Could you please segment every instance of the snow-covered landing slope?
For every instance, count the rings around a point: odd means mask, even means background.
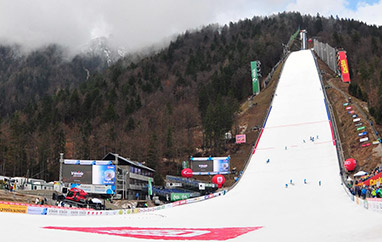
[[[336,151],[332,138],[332,133],[325,105],[324,98],[314,60],[311,51],[299,51],[291,54],[286,62],[279,82],[266,125],[248,166],[240,182],[226,195],[201,202],[158,211],[150,213],[121,216],[85,217],[37,216],[0,213],[1,240],[32,241],[91,241],[95,242],[108,240],[117,241],[147,241],[152,238],[162,241],[196,240],[220,240],[230,238],[230,241],[341,241],[382,241],[382,215],[367,210],[355,205],[346,194],[341,184]],[[102,234],[42,228],[46,226],[80,228],[87,230],[97,231]],[[112,233],[124,236],[110,235]]]

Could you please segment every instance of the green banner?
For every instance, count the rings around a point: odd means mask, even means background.
[[[188,165],[188,161],[182,161],[182,167],[183,169],[188,168],[189,168]]]
[[[148,195],[152,196],[151,195],[153,194],[152,189],[152,182],[150,177],[148,180]]]
[[[171,201],[175,201],[187,199],[191,196],[190,195],[189,193],[171,193]]]
[[[258,74],[258,61],[252,61],[251,64],[251,69],[252,81],[253,93],[254,95],[258,95],[260,92],[260,88]]]
[[[300,32],[300,28],[298,28],[298,29],[295,33],[291,35],[290,40],[289,40],[287,45],[288,47],[289,48],[290,48],[294,40],[296,39]]]

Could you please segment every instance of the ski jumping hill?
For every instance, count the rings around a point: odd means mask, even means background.
[[[291,53],[284,66],[267,119],[258,142],[255,146],[248,165],[238,184],[225,195],[199,202],[146,213],[110,216],[40,216],[0,213],[2,240],[31,241],[116,241],[149,241],[153,239],[161,241],[225,241],[321,241],[349,242],[382,241],[382,215],[357,206],[350,200],[341,183],[336,147],[334,142],[331,124],[314,58],[310,49]]]

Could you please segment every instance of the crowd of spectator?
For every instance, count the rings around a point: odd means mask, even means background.
[[[363,199],[370,198],[382,198],[382,184],[378,183],[376,185],[372,185],[368,186],[364,184],[363,183],[372,177],[380,173],[382,168],[378,167],[374,169],[374,171],[369,174],[362,176],[358,178],[355,178],[355,182],[351,181],[348,185],[350,192],[355,196],[357,196]]]

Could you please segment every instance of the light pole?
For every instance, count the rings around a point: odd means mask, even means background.
[[[64,157],[64,153],[60,153],[60,157],[59,164],[60,162],[59,177],[59,181],[61,185],[62,179],[62,167],[64,160],[63,155]]]

